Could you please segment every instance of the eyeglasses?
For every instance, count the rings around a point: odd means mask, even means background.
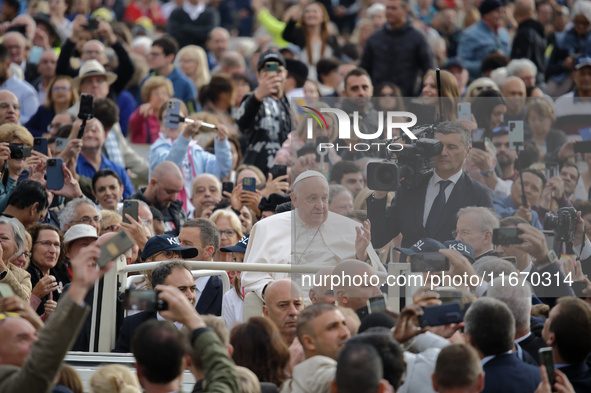
[[[149,57],[158,57],[164,55],[164,53],[159,53],[151,52],[150,54],[149,52]]]
[[[234,235],[236,232],[233,230],[219,230],[220,236],[226,235],[226,237],[230,237]]]
[[[25,251],[19,256],[24,256],[25,258],[30,259],[31,255],[32,255],[31,252],[27,251]]]
[[[59,249],[61,245],[60,244],[59,242],[55,243],[56,242],[46,241],[38,241],[34,243],[37,244],[41,244],[43,247],[48,248],[52,247],[52,246]]]
[[[81,53],[85,54],[90,55],[101,55],[103,52],[99,50],[85,50]]]
[[[452,235],[455,239],[459,234],[463,236],[463,237],[471,235],[475,231],[468,231],[464,230],[457,232],[459,231],[456,230],[452,231]],[[485,231],[479,231],[482,232],[487,232]]]
[[[89,224],[89,225],[93,222],[100,224],[101,222],[101,218],[98,216],[93,217],[93,218],[85,216],[85,217],[80,218],[82,219],[76,221],[72,221],[72,223],[78,223]]]
[[[52,87],[52,92],[58,92],[62,91],[63,92],[67,92],[71,90],[70,87],[64,86],[56,86]]]
[[[3,101],[1,102],[0,103],[0,108],[3,109],[7,109],[12,106],[13,109],[17,111],[21,109],[21,105],[16,103],[11,103]]]

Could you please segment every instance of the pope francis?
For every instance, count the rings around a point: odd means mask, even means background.
[[[299,175],[293,183],[291,197],[295,209],[290,212],[280,213],[264,219],[253,226],[245,256],[244,263],[293,264],[306,264],[336,266],[341,260],[354,259],[365,261],[378,271],[386,271],[371,244],[369,221],[362,225],[346,217],[328,211],[329,186],[325,177],[317,171],[308,170]],[[242,286],[246,292],[254,292],[261,298],[267,284],[272,281],[288,277],[287,273],[246,272],[242,272]]]

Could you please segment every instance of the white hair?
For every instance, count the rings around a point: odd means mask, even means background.
[[[134,38],[132,42],[130,48],[131,46],[131,49],[137,48],[135,47],[141,48],[144,50],[146,57],[150,52],[153,41],[151,38],[144,36],[140,36],[135,38]]]
[[[504,83],[508,76],[507,68],[505,67],[501,67],[496,69],[491,72],[490,77],[497,85],[498,86],[502,86],[503,82]]]
[[[508,76],[516,76],[517,78],[519,72],[523,70],[529,70],[533,73],[534,77],[537,75],[537,68],[535,64],[531,60],[523,58],[524,59],[515,59],[510,61],[506,68]]]
[[[479,226],[483,231],[491,231],[494,229],[499,227],[499,216],[495,212],[488,208],[484,207],[472,206],[468,206],[460,209],[457,214],[457,218],[458,218],[466,214],[474,213],[475,217],[477,217]]]
[[[488,290],[486,296],[498,299],[505,303],[511,311],[515,319],[515,323],[517,331],[530,330],[530,319],[532,303],[532,291],[528,282],[520,276],[516,285],[510,285],[506,278],[498,277],[491,282]]]

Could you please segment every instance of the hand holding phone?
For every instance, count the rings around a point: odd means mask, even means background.
[[[134,243],[124,231],[119,231],[117,235],[113,237],[104,243],[100,247],[101,255],[97,260],[97,264],[101,267],[103,267],[123,254],[134,246]]]
[[[125,214],[129,214],[135,221],[138,221],[138,217],[139,203],[138,201],[131,200],[127,200],[123,202],[123,207],[122,214],[123,222],[126,223],[131,224],[127,218]]]
[[[47,190],[61,190],[64,186],[64,181],[63,160],[60,158],[51,158],[46,160],[46,170]]]
[[[152,290],[139,290],[129,289],[125,291],[124,300],[124,305],[125,309],[137,311],[141,310],[151,312],[162,311],[168,309],[168,305],[165,301],[157,299],[160,291]]]

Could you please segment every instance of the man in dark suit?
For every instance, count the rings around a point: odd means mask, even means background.
[[[177,287],[194,306],[196,299],[196,288],[191,271],[184,262],[179,260],[174,261],[163,263],[153,271],[152,275],[151,284],[153,288],[161,284]],[[131,349],[131,341],[137,328],[145,322],[151,320],[165,320],[158,311],[146,310],[125,318],[121,327],[117,341],[113,352],[129,353]],[[182,327],[178,323],[175,323],[178,329]]]
[[[220,237],[219,230],[210,220],[199,218],[188,221],[184,223],[180,232],[179,237],[180,244],[185,247],[193,247],[198,249],[198,255],[190,260],[203,261],[214,261],[214,257],[220,246]],[[210,314],[221,316],[223,295],[223,288],[221,279],[217,276],[204,276],[196,279],[195,282],[197,290],[196,299],[198,313],[203,315]]]
[[[368,217],[371,222],[371,237],[374,248],[381,248],[400,233],[403,234],[402,247],[408,248],[421,238],[432,238],[442,242],[454,239],[452,233],[455,229],[456,215],[461,208],[468,206],[481,206],[493,208],[492,196],[490,190],[481,184],[471,179],[462,169],[463,164],[471,149],[470,131],[459,122],[443,122],[438,125],[434,137],[443,143],[443,151],[434,158],[435,168],[433,175],[414,188],[407,189],[399,185],[396,195],[391,205],[386,210],[386,191],[377,191],[367,199]]]
[[[591,329],[591,306],[583,300],[573,297],[565,297],[558,299],[556,306],[552,308],[543,328],[542,336],[545,341],[553,350],[554,362],[568,378],[576,393],[591,392],[591,370],[585,361],[591,352],[591,337],[589,333]]]
[[[538,367],[525,363],[518,358],[517,353],[512,352],[514,347],[515,321],[510,309],[500,300],[487,297],[477,299],[472,303],[464,318],[466,339],[479,353],[485,376],[483,393],[491,393],[495,392],[512,393],[534,392],[542,379]]]
[[[516,285],[509,285],[503,281],[503,278],[498,277],[492,282],[485,295],[499,300],[506,304],[511,311],[515,319],[515,337],[514,342],[525,352],[530,355],[535,364],[539,364],[539,357],[538,352],[540,348],[546,347],[544,340],[540,337],[531,332],[532,289],[529,285],[525,283],[525,278],[520,278],[520,282]],[[526,360],[526,356],[521,356],[522,360]]]

